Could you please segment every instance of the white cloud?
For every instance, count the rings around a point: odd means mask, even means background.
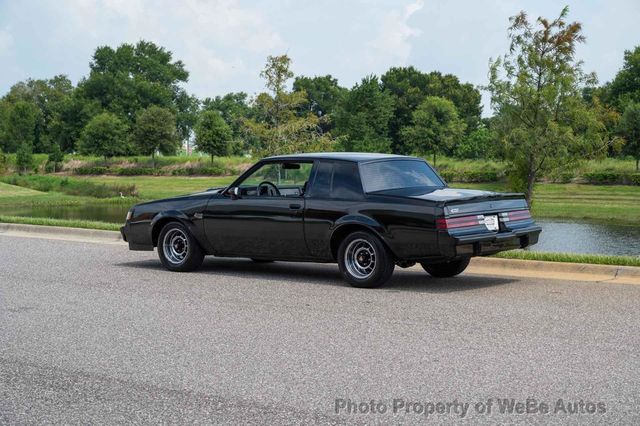
[[[408,22],[412,15],[413,15],[424,7],[424,0],[417,0],[406,5],[402,11],[394,10],[389,13],[384,19],[380,31],[377,36],[369,45],[371,49],[368,53],[370,62],[397,65],[403,65],[407,63],[412,48],[410,39],[421,34],[420,30],[410,26]]]

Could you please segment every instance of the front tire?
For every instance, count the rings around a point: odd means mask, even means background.
[[[354,287],[363,288],[371,288],[378,287],[386,283],[390,278],[393,272],[395,265],[392,255],[389,250],[377,236],[367,232],[358,231],[348,235],[341,243],[338,252],[338,261],[340,270],[347,282]]]
[[[157,251],[161,262],[165,268],[171,271],[184,272],[188,272],[196,269],[202,264],[204,257],[204,253],[199,244],[191,234],[185,225],[179,222],[170,222],[163,227],[159,235],[157,247]]]
[[[466,269],[471,259],[467,257],[446,262],[431,264],[422,262],[421,264],[424,270],[432,276],[438,278],[443,278],[452,277],[460,274]]]

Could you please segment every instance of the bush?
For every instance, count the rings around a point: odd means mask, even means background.
[[[614,171],[608,171],[604,171],[588,172],[583,175],[586,181],[591,184],[623,184],[625,179],[625,174],[620,172]]]
[[[115,169],[115,174],[122,176],[131,176],[152,175],[159,175],[163,174],[162,170],[152,168],[148,167],[132,167],[128,168],[121,168]]]
[[[100,166],[91,166],[89,167],[79,167],[73,170],[73,173],[77,175],[103,175],[108,173],[109,172],[109,168],[108,167]]]
[[[640,187],[640,173],[633,173],[628,176],[629,180],[629,183],[632,185],[639,185]]]
[[[180,168],[172,170],[172,175],[177,176],[195,176],[199,175],[212,176],[219,176],[225,174],[225,169],[222,167],[214,164],[213,166],[207,167],[202,167]]]

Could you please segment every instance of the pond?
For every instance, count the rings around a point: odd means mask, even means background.
[[[599,222],[570,221],[540,219],[536,222],[541,225],[543,229],[539,242],[529,249],[533,251],[564,252],[595,254],[624,255],[640,256],[640,227],[608,224]],[[78,206],[38,206],[19,208],[0,208],[0,214],[30,217],[43,217],[63,219],[75,219],[94,220],[120,224],[124,222],[129,206],[125,205],[86,204]]]

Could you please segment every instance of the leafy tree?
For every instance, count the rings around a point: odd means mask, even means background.
[[[202,103],[202,111],[214,111],[220,114],[224,120],[230,127],[232,134],[232,139],[234,142],[234,146],[238,146],[240,151],[244,152],[249,151],[256,141],[251,139],[247,132],[245,121],[253,117],[254,113],[249,104],[247,93],[242,92],[230,93],[223,96],[217,96],[214,98],[206,98]]]
[[[301,104],[298,110],[300,115],[304,115],[312,113],[321,119],[321,126],[325,132],[331,130],[331,117],[341,99],[345,96],[347,89],[339,86],[337,80],[330,75],[324,76],[306,77],[304,76],[296,77],[293,84],[293,90],[296,92],[306,92],[307,101]]]
[[[93,117],[88,123],[83,130],[80,144],[80,152],[86,155],[97,155],[105,158],[121,155],[126,155],[129,151],[129,147],[127,139],[128,126],[115,115],[108,112],[104,112]]]
[[[258,141],[260,151],[265,154],[281,154],[310,151],[322,151],[331,149],[334,143],[329,134],[324,134],[320,126],[320,120],[314,113],[301,116],[296,114],[299,107],[307,101],[306,92],[292,92],[287,89],[287,82],[294,76],[290,69],[290,58],[286,55],[268,57],[267,63],[260,76],[266,80],[266,86],[270,93],[260,93],[253,102],[255,116],[244,120],[245,127],[250,135]]]
[[[58,145],[54,143],[55,144],[51,144],[49,153],[48,154],[48,162],[52,163],[53,164],[53,168],[54,174],[57,170],[57,165],[63,161],[64,159],[64,154]]]
[[[391,152],[391,140],[389,136],[389,123],[393,116],[394,106],[394,99],[388,91],[383,90],[377,77],[369,75],[353,87],[340,103],[335,113],[335,133],[342,137],[341,143],[344,150],[351,151],[380,152],[384,153]]]
[[[640,155],[640,103],[630,103],[626,108],[620,120],[620,130],[626,141],[625,148],[626,151],[636,159],[636,171],[639,171]]]
[[[400,132],[402,128],[411,124],[413,113],[427,96],[438,96],[452,101],[455,106],[459,116],[466,124],[467,134],[476,129],[480,122],[482,109],[480,92],[472,85],[468,83],[460,83],[459,79],[455,76],[438,72],[424,73],[411,66],[407,67],[394,67],[390,69],[381,77],[382,87],[393,95],[395,104],[394,115],[389,125],[391,137],[393,141],[393,150],[397,153],[410,153],[410,147],[404,147]]]
[[[507,146],[507,157],[511,164],[510,180],[513,188],[524,192],[528,201],[532,200],[534,183],[541,174],[584,158],[605,153],[609,143],[599,114],[585,103],[582,96],[582,88],[595,83],[595,76],[582,73],[582,65],[574,56],[576,45],[584,41],[580,22],[569,23],[565,21],[569,10],[565,7],[558,18],[551,21],[538,17],[535,27],[524,12],[512,17],[509,35],[511,43],[509,53],[490,63],[490,82],[488,87],[496,114],[495,121],[496,127]]]
[[[153,168],[155,165],[155,156],[158,151],[165,155],[174,154],[178,147],[179,143],[176,131],[176,124],[175,117],[170,110],[156,106],[152,106],[139,113],[132,131],[132,140],[140,152],[144,155],[151,155]]]
[[[18,169],[19,173],[25,173],[31,170],[33,166],[33,149],[30,143],[23,141],[18,148],[16,154],[16,166]]]
[[[75,152],[79,147],[79,142],[81,139],[83,130],[90,120],[95,116],[102,112],[100,104],[96,101],[92,101],[83,96],[83,89],[76,89],[70,96],[62,100],[55,111],[49,127],[50,143],[59,146],[63,152],[70,153]]]
[[[50,140],[50,135],[53,118],[59,109],[61,104],[70,96],[73,90],[73,86],[68,78],[62,74],[46,80],[39,80],[29,79],[23,82],[20,82],[11,87],[5,98],[9,103],[14,104],[21,102],[25,102],[33,105],[36,109],[33,146],[35,152],[48,152]]]
[[[212,163],[215,156],[223,156],[227,155],[230,141],[232,137],[232,131],[220,114],[214,111],[203,111],[195,127],[195,139],[198,150],[210,154]]]
[[[617,74],[611,83],[604,88],[604,96],[607,101],[617,107],[620,112],[624,111],[627,104],[632,103],[640,103],[640,46],[636,46],[633,50],[628,50],[624,52],[624,63],[622,68]]]
[[[2,148],[7,152],[15,152],[24,144],[28,145],[32,151],[35,140],[37,124],[39,117],[39,112],[36,106],[32,103],[23,100],[19,100],[8,107],[7,121],[4,132],[4,145]]]
[[[177,118],[173,118],[180,137],[185,138],[189,135],[197,110],[196,99],[187,95],[181,85],[188,80],[188,74],[182,61],[173,61],[172,53],[151,42],[141,41],[134,45],[124,43],[115,49],[107,46],[97,48],[90,64],[90,76],[78,84],[86,100],[98,102],[102,108],[116,115],[130,126],[135,123],[138,111],[153,105],[163,107],[172,111]]]
[[[454,155],[459,158],[472,159],[490,158],[498,156],[498,144],[497,137],[494,131],[486,127],[480,127],[463,138],[461,142],[455,145]]]
[[[441,97],[429,96],[424,100],[412,114],[412,124],[401,129],[401,136],[407,147],[411,147],[411,151],[421,154],[432,153],[434,167],[436,163],[436,155],[452,148],[455,142],[463,137],[466,124],[459,118],[454,103]]]

